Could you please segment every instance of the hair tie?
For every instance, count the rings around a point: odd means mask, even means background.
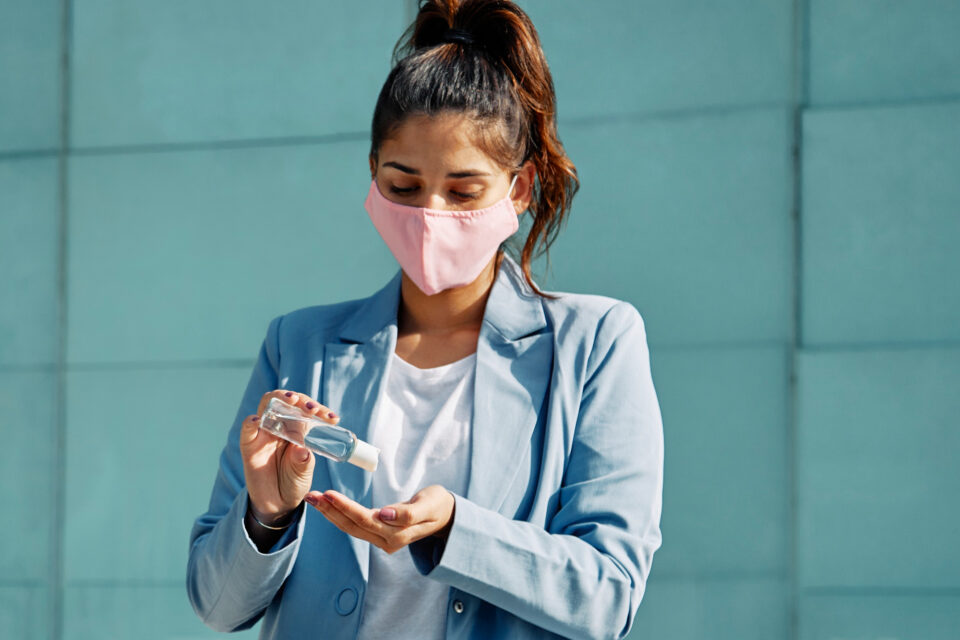
[[[471,33],[465,30],[451,27],[446,30],[441,38],[441,43],[455,43],[465,45],[472,45],[475,41]]]

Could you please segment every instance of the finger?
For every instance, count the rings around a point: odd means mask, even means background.
[[[442,528],[443,524],[433,520],[404,528],[399,528],[378,526],[358,514],[362,512],[372,515],[380,510],[368,510],[342,495],[332,491],[325,493],[313,491],[305,495],[305,500],[316,507],[329,521],[343,531],[351,535],[368,541],[391,554],[413,542],[433,534]],[[340,509],[333,501],[339,497]],[[356,505],[360,509],[354,509],[351,505]]]
[[[451,494],[440,485],[431,485],[418,492],[408,501],[389,505],[380,509],[379,519],[394,527],[408,527],[423,522],[432,522],[445,519],[452,509],[454,500]]]
[[[304,500],[310,504],[315,506],[321,500],[323,500],[323,492],[315,490],[311,490],[304,496]]]
[[[302,411],[310,415],[314,415],[327,421],[333,421],[333,419],[338,417],[333,411],[316,401],[309,395],[286,390],[276,390],[271,397],[276,397],[289,404],[298,407]]]
[[[301,394],[289,390],[281,389],[277,389],[266,393],[262,396],[258,405],[257,413],[261,416],[268,402],[273,398],[277,398],[291,405],[296,405],[300,400]]]
[[[297,406],[307,413],[322,419],[327,422],[334,424],[339,421],[339,416],[333,411],[327,407],[317,402],[307,395],[301,395]]]
[[[253,414],[246,417],[242,423],[240,434],[240,445],[248,445],[253,443],[259,434],[259,416],[254,414]]]
[[[425,520],[422,513],[420,506],[407,503],[399,503],[383,507],[378,510],[378,519],[390,526],[399,528],[408,527],[419,523]]]
[[[258,409],[258,413],[262,415],[268,402],[273,398],[277,398],[286,403],[299,408],[305,413],[318,417],[332,424],[336,424],[339,420],[339,416],[333,411],[327,407],[315,401],[309,395],[288,390],[282,389],[278,389],[267,393],[262,396]]]
[[[378,519],[374,517],[376,512],[363,506],[344,495],[332,490],[329,490],[323,493],[323,499],[328,500],[331,505],[351,520],[358,526],[366,528],[373,532],[380,534],[385,528],[383,524]]]
[[[386,541],[386,546],[380,547],[392,554],[397,549],[408,544],[403,528],[388,526],[381,522],[377,516],[379,510],[368,509],[343,495],[334,491],[326,491],[321,499],[326,501],[357,527]]]
[[[279,443],[277,439],[275,438],[265,430],[260,428],[260,417],[255,415],[250,415],[242,422],[239,443],[242,451],[248,452],[252,454],[256,452],[265,453],[271,452],[277,448]]]
[[[311,492],[304,498],[329,521],[340,530],[354,537],[365,540],[385,550],[390,546],[384,537],[369,529],[359,525],[332,504],[328,499]]]

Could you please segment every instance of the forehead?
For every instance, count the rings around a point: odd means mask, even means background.
[[[459,168],[470,165],[474,168],[492,170],[496,167],[495,162],[477,145],[478,131],[477,124],[465,114],[443,113],[435,115],[412,115],[404,119],[383,142],[378,154],[380,162],[394,161],[426,171]]]

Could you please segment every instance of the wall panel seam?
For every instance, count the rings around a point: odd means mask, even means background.
[[[56,402],[53,445],[52,494],[48,507],[52,511],[50,535],[49,633],[54,640],[61,640],[64,630],[64,565],[66,501],[66,373],[65,366],[67,350],[67,296],[68,190],[68,162],[70,107],[70,65],[72,18],[72,0],[62,0],[60,20],[60,83],[58,173],[57,283],[57,349]]]
[[[803,115],[808,99],[810,64],[810,7],[809,0],[793,0],[793,14],[791,92],[792,139],[791,144],[791,180],[792,284],[791,344],[787,359],[788,364],[787,455],[789,497],[788,548],[789,585],[788,590],[789,637],[796,640],[800,637],[799,581],[798,576],[799,548],[798,515],[799,489],[798,430],[799,420],[797,366],[797,356],[802,343],[802,205]]]
[[[369,132],[344,132],[313,136],[298,136],[271,138],[256,138],[210,141],[194,141],[159,143],[145,143],[87,147],[74,147],[69,149],[69,155],[74,156],[133,155],[161,153],[221,150],[234,150],[307,146],[318,146],[348,142],[369,142]]]

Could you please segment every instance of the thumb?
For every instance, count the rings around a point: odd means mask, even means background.
[[[291,443],[289,443],[284,454],[286,461],[293,472],[300,477],[308,476],[312,476],[314,461],[314,457],[311,451],[304,447]]]
[[[398,527],[406,527],[417,523],[423,520],[423,511],[420,505],[414,504],[414,500],[401,503],[395,503],[380,509],[380,519],[390,525]]]

